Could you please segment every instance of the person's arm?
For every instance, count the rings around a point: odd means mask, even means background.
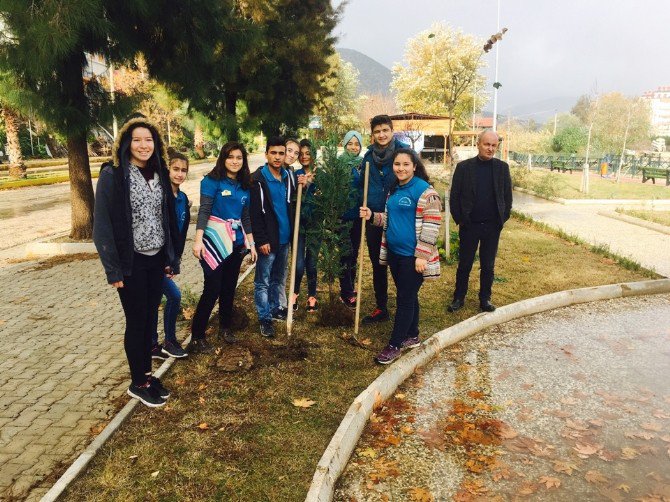
[[[366,221],[370,221],[373,226],[385,227],[387,219],[387,212],[374,212],[367,207],[360,207],[359,211],[360,217],[365,219]]]
[[[205,251],[203,240],[204,232],[207,226],[208,221],[211,214],[214,201],[213,197],[201,193],[200,198],[200,206],[197,219],[196,227],[196,231],[193,248],[192,248],[194,256],[201,260],[204,256],[204,249]]]
[[[428,188],[421,196],[418,203],[417,212],[421,211],[422,217],[422,222],[421,231],[417,241],[417,245],[415,249],[416,267],[417,272],[422,273],[431,257],[435,254],[442,220],[441,211],[441,202],[438,193],[432,188]]]
[[[112,203],[114,184],[113,173],[103,168],[99,177],[96,189],[94,212],[93,240],[105,271],[108,283],[118,288],[123,287],[123,272],[114,238],[111,219]]]
[[[269,254],[271,250],[268,236],[263,215],[263,208],[261,200],[261,196],[262,188],[258,182],[254,181],[250,189],[250,215],[251,227],[253,231],[255,244],[256,247],[259,252],[265,255]]]
[[[254,237],[252,231],[252,227],[250,213],[250,201],[243,208],[241,218],[243,229],[246,232],[247,240],[250,246],[251,260],[253,264],[257,258],[257,252],[255,246]]]
[[[504,179],[504,198],[505,204],[504,219],[504,223],[510,218],[512,206],[513,197],[513,193],[511,176],[509,166],[507,163],[504,163],[504,169],[503,173]]]
[[[449,199],[449,206],[451,215],[456,224],[459,225],[462,219],[460,201],[463,175],[464,171],[463,165],[462,163],[457,166],[453,176]]]

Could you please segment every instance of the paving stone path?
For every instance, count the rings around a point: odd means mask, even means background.
[[[3,348],[3,357],[0,363],[0,500],[16,497],[38,500],[56,480],[47,477],[61,465],[67,465],[80,453],[117,409],[116,400],[123,399],[129,378],[123,346],[124,319],[117,294],[106,282],[102,267],[97,257],[93,259],[69,262],[42,269],[34,263],[0,269],[0,287],[3,291],[0,306],[0,344]],[[177,281],[180,286],[188,285],[194,293],[202,289],[201,268],[189,253],[190,246],[188,242],[182,272]]]
[[[670,277],[670,236],[653,230],[603,216],[597,213],[604,210],[613,211],[613,206],[598,205],[570,206],[550,201],[528,194],[514,191],[514,209],[530,216],[555,228],[559,228],[592,244],[606,245],[615,253],[633,259],[645,267],[653,270],[666,277]]]

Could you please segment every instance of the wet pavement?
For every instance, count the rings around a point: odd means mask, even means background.
[[[489,329],[447,349],[436,360],[408,380],[388,402],[372,416],[339,483],[335,501],[429,500],[670,500],[670,294],[598,302],[560,309],[520,319]]]

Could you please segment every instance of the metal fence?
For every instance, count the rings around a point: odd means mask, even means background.
[[[579,157],[572,155],[568,156],[564,155],[531,154],[510,151],[509,159],[523,165],[527,165],[530,154],[532,167],[538,167],[568,169],[576,170],[581,169],[586,161],[586,157]],[[622,165],[622,174],[634,177],[642,175],[642,168],[648,168],[670,170],[670,159],[665,159],[659,154],[643,154],[639,155],[624,155]],[[620,155],[608,155],[601,157],[589,159],[589,169],[599,170],[602,163],[607,162],[609,171],[611,172],[617,169],[619,165]]]

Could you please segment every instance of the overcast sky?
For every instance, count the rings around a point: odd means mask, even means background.
[[[500,26],[510,29],[500,44],[499,79],[503,86],[499,92],[499,113],[504,113],[507,107],[532,103],[547,99],[599,92],[620,91],[628,95],[637,95],[660,86],[670,86],[670,0],[501,0]],[[402,61],[406,40],[429,27],[434,21],[442,21],[485,39],[496,32],[497,0],[349,0],[340,23],[334,30],[339,39],[336,46],[359,50],[390,68],[394,63]],[[488,60],[488,90],[492,89],[495,49],[485,56]]]

